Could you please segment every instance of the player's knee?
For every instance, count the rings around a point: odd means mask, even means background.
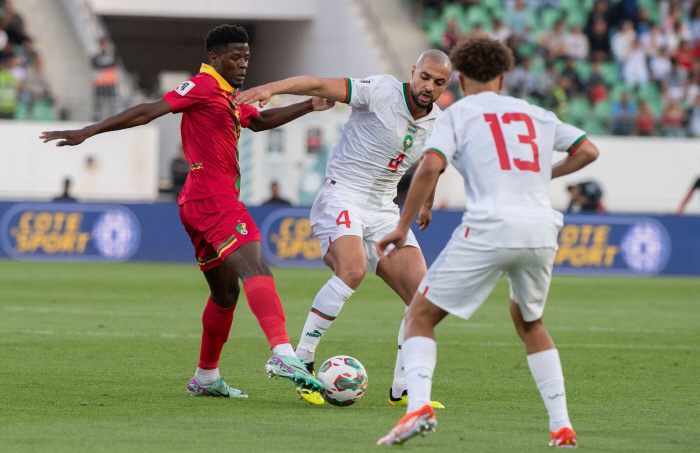
[[[362,266],[354,264],[345,268],[339,270],[336,274],[349,288],[355,289],[359,286],[366,274],[366,264],[362,263],[365,264]]]

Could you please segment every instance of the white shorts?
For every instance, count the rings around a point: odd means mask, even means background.
[[[507,274],[510,286],[510,298],[519,305],[524,320],[528,322],[535,321],[542,316],[551,281],[553,262],[557,248],[489,248],[479,245],[470,244],[469,238],[465,236],[467,228],[462,224],[454,232],[449,242],[429,269],[418,289],[430,302],[451,314],[467,319],[476,311],[491,293],[501,277]]]
[[[313,232],[319,241],[323,257],[327,252],[331,243],[340,237],[350,235],[361,237],[364,242],[366,256],[372,270],[376,272],[379,258],[375,248],[377,242],[395,229],[400,218],[399,208],[395,205],[377,206],[353,199],[353,194],[326,182],[315,199],[310,215],[310,222]],[[405,246],[420,247],[413,233],[409,230]],[[392,246],[386,250],[390,251]]]

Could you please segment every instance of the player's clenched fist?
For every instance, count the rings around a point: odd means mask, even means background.
[[[89,134],[82,130],[68,130],[66,131],[56,131],[42,132],[39,138],[43,140],[44,143],[55,140],[63,140],[56,143],[56,146],[74,146],[80,144],[90,136]]]

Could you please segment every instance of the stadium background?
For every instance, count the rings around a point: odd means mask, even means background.
[[[428,48],[448,49],[467,35],[486,34],[507,43],[515,51],[517,67],[508,77],[504,91],[555,111],[560,118],[584,128],[602,153],[599,160],[581,172],[554,181],[550,190],[554,208],[567,212],[555,268],[553,294],[567,310],[551,308],[558,335],[579,352],[610,350],[615,361],[623,350],[637,373],[605,368],[621,382],[639,380],[638,395],[617,402],[607,419],[591,409],[589,416],[600,418],[599,433],[622,419],[639,430],[621,439],[621,446],[648,434],[657,419],[676,426],[667,433],[676,440],[653,439],[648,452],[697,447],[697,430],[678,420],[690,420],[698,397],[686,393],[696,371],[684,368],[669,385],[687,399],[681,402],[656,389],[666,382],[657,368],[645,369],[647,363],[682,365],[697,354],[697,280],[676,280],[652,276],[700,276],[700,191],[694,191],[681,216],[679,207],[700,175],[700,7],[694,1],[644,0],[420,0],[0,0],[0,159],[5,170],[0,181],[0,302],[4,310],[0,333],[6,348],[4,370],[29,354],[39,362],[28,361],[24,368],[35,371],[54,359],[34,337],[61,338],[60,343],[91,358],[98,339],[162,336],[196,344],[200,295],[190,242],[179,222],[175,200],[181,169],[179,115],[167,115],[144,127],[97,136],[78,147],[58,149],[37,140],[41,131],[76,128],[141,102],[155,100],[197,72],[206,58],[202,39],[209,29],[224,22],[243,25],[250,35],[251,58],[245,88],[291,76],[360,77],[386,72],[405,82],[418,55]],[[299,302],[286,305],[290,322],[299,324],[327,271],[282,269],[321,267],[319,248],[305,216],[323,180],[326,159],[350,111],[340,104],[330,111],[310,114],[277,130],[254,134],[244,129],[241,139],[242,196],[263,232],[265,257],[274,267],[283,299]],[[465,209],[462,179],[450,168],[439,181],[434,220],[427,232],[417,234],[429,262],[435,258]],[[25,451],[34,435],[40,452],[66,432],[74,434],[69,446],[81,445],[79,435],[60,423],[44,433],[31,431],[39,411],[31,401],[22,406],[6,394],[0,398],[9,417],[30,423],[11,432],[0,426],[8,451]],[[132,323],[111,322],[121,316],[137,316],[145,301],[166,312],[165,294],[185,312],[195,313],[190,324],[162,324],[179,333],[151,333],[162,320],[145,316]],[[368,355],[369,366],[389,360],[361,341],[378,330],[371,323],[342,332],[343,353]],[[517,345],[491,331],[447,338],[475,351],[486,356]],[[370,276],[348,316],[359,322],[366,313],[393,313],[396,304],[365,310],[376,297],[391,299]],[[581,183],[593,183],[593,208],[582,213],[571,199]],[[71,374],[71,352],[63,352],[66,363],[32,384],[36,392],[52,378]],[[503,325],[493,309],[485,308],[474,329]],[[271,183],[276,181],[291,206],[263,205],[271,196]],[[460,97],[456,76],[438,104],[445,108]],[[116,332],[91,331],[78,323],[82,319],[116,328]],[[663,406],[641,416],[649,392]],[[171,371],[183,369],[174,352],[164,352]],[[136,353],[110,343],[124,364]],[[584,375],[599,362],[593,354],[580,365]],[[61,396],[47,414],[63,420]],[[98,314],[104,290],[112,311]],[[296,97],[276,97],[273,106],[295,103]],[[76,202],[61,196],[66,178]],[[396,338],[392,328],[378,340],[391,344]],[[67,391],[66,407],[83,400]],[[132,446],[139,450],[147,436],[138,434]],[[604,447],[615,433],[609,433],[596,440]],[[638,280],[600,278],[635,275]],[[392,414],[376,423],[391,425]],[[522,392],[532,390],[525,375]],[[255,320],[244,311],[240,316],[252,324]],[[15,385],[7,373],[3,387]],[[155,265],[129,264],[125,261],[161,263]],[[123,436],[135,428],[125,422]],[[149,289],[140,288],[147,274]],[[496,296],[507,297],[500,285]],[[135,416],[126,410],[117,417]],[[180,267],[163,263],[190,263]]]

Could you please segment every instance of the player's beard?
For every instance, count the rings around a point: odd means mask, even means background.
[[[429,108],[433,103],[432,97],[431,93],[427,91],[423,91],[418,93],[417,94],[412,91],[414,90],[410,90],[411,99],[415,105],[421,108]],[[427,94],[431,97],[431,101],[427,103],[422,103],[419,96],[424,93]]]

